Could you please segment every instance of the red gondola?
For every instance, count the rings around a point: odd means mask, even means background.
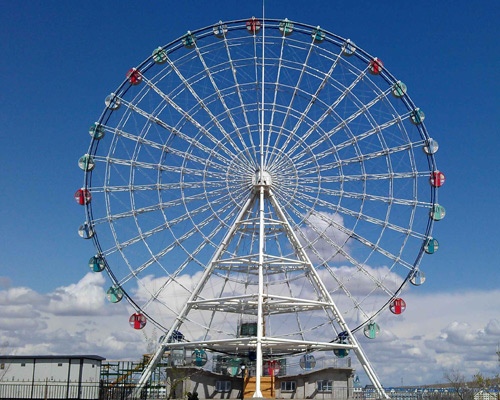
[[[376,75],[381,73],[383,68],[383,63],[380,59],[376,58],[375,58],[369,62],[369,70],[371,74]]]
[[[434,187],[441,187],[445,182],[445,176],[442,172],[438,171],[434,171],[431,175],[430,180],[430,184]]]
[[[142,76],[140,72],[135,68],[131,68],[127,73],[127,78],[130,84],[135,85],[137,85],[141,83],[142,81]]]
[[[135,329],[142,329],[145,327],[147,320],[145,316],[141,313],[135,313],[130,316],[129,320],[130,326],[134,328]]]
[[[75,192],[74,197],[76,202],[81,205],[85,205],[91,202],[92,197],[90,191],[86,189],[80,189]]]
[[[406,308],[406,304],[404,300],[401,298],[396,298],[392,300],[389,306],[391,312],[395,314],[400,314],[404,312]]]
[[[261,28],[261,24],[260,20],[259,20],[254,17],[251,18],[253,19],[251,19],[246,22],[246,26],[247,30],[249,33],[254,35],[258,33],[259,32]]]

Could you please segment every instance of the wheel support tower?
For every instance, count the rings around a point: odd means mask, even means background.
[[[322,280],[292,228],[272,190],[269,174],[264,171],[258,171],[254,180],[254,189],[228,232],[205,269],[204,273],[182,310],[176,318],[142,375],[136,389],[135,395],[143,388],[152,372],[161,359],[165,350],[186,347],[229,350],[247,348],[256,352],[256,389],[253,398],[262,398],[261,385],[264,356],[270,348],[288,351],[331,351],[335,349],[352,349],[373,385],[379,398],[389,398],[355,337],[350,330]],[[223,261],[221,257],[227,249],[239,228],[248,222],[249,212],[255,205],[259,211],[258,229],[259,241],[259,250],[257,267],[258,279],[258,293],[247,295],[206,299],[201,297],[200,293],[218,265]],[[301,266],[319,295],[316,301],[272,295],[264,292],[264,269],[270,257],[265,251],[265,237],[266,227],[270,224],[276,225],[278,220],[298,258],[294,261]],[[255,300],[257,304],[257,336],[222,340],[215,340],[175,343],[170,343],[173,332],[179,330],[191,309],[224,310],[223,312],[234,312],[236,304],[246,303]],[[281,312],[288,312],[287,307],[306,311],[325,310],[336,322],[340,330],[347,333],[346,343],[294,340],[268,336],[264,334],[266,310],[275,310],[279,301]],[[271,206],[276,218],[266,217],[264,205],[266,199]],[[283,263],[291,260],[283,259]]]

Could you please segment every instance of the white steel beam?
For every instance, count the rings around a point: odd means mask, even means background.
[[[272,346],[272,350],[279,350],[291,348],[305,350],[306,348],[320,351],[324,351],[336,349],[354,349],[356,345],[345,343],[325,342],[290,339],[271,337],[262,337],[262,343],[267,346],[264,348],[271,350],[270,346]],[[224,348],[230,349],[234,351],[235,347],[255,348],[258,340],[256,336],[251,337],[244,337],[229,339],[225,339],[202,341],[184,342],[168,343],[168,349],[183,348],[189,349],[210,348],[215,348],[219,349]]]

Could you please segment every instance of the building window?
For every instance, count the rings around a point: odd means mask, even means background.
[[[26,365],[26,363],[21,363],[21,367],[25,367]]]
[[[221,392],[230,392],[231,390],[231,381],[216,381],[216,391]]]
[[[332,381],[330,380],[320,380],[318,381],[317,382],[317,388],[318,392],[332,392]]]
[[[62,363],[58,363],[58,367],[62,367],[63,364]]]
[[[296,382],[294,381],[282,381],[281,384],[281,391],[284,392],[295,392],[296,390]]]
[[[0,369],[4,370],[5,368],[5,364],[1,363],[3,364],[0,364]]]

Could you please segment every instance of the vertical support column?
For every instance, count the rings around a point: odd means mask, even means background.
[[[259,247],[258,270],[258,309],[257,332],[257,346],[256,351],[257,355],[256,360],[256,389],[253,397],[262,398],[261,385],[261,380],[263,369],[262,340],[263,336],[263,307],[264,285],[263,267],[264,261],[264,242],[265,238],[264,223],[264,205],[265,189],[263,185],[260,186],[259,201]],[[262,169],[260,175],[260,179],[262,179]]]
[[[262,398],[261,385],[261,378],[263,374],[263,360],[262,349],[263,327],[263,311],[264,279],[263,274],[265,231],[264,228],[264,200],[265,196],[264,179],[264,104],[265,97],[264,94],[265,72],[265,4],[263,0],[262,5],[262,48],[261,93],[261,103],[260,134],[260,167],[258,179],[259,186],[259,247],[258,270],[258,308],[256,362],[256,389],[253,398]]]

